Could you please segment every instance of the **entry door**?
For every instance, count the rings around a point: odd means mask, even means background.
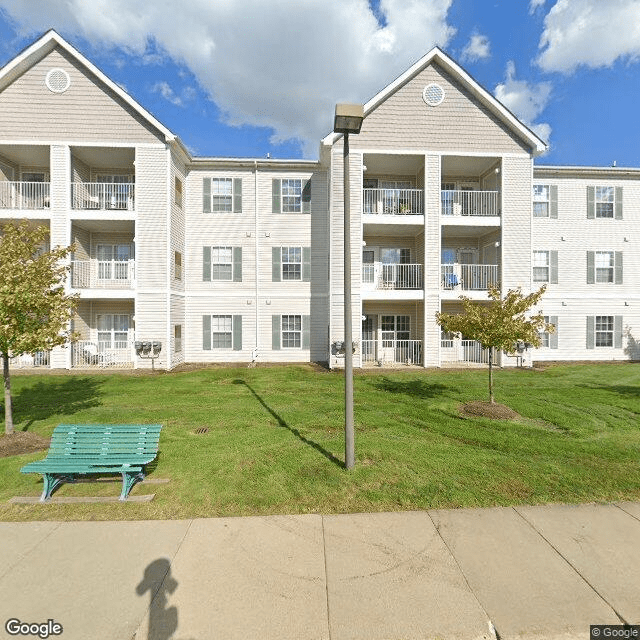
[[[376,277],[375,270],[375,250],[371,249],[363,249],[362,260],[362,266],[363,270],[362,279],[363,284],[368,288],[375,288]]]
[[[362,356],[364,362],[376,360],[377,334],[377,315],[366,315],[362,322]]]

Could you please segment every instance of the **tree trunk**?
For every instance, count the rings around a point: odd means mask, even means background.
[[[5,405],[5,434],[13,434],[14,431],[12,415],[12,405],[11,392],[9,368],[9,357],[7,353],[2,354],[3,364],[4,389]]]
[[[492,368],[493,362],[492,355],[492,349],[490,346],[489,351],[489,398],[491,404],[495,403],[493,392],[493,387]]]

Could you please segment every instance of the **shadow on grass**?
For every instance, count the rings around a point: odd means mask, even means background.
[[[426,381],[419,379],[404,381],[400,381],[385,377],[380,380],[372,384],[379,390],[387,393],[402,394],[424,399],[437,397],[443,395],[447,392],[458,392],[457,389],[437,383],[427,383]]]
[[[264,401],[262,397],[245,381],[241,379],[236,379],[233,384],[243,385],[248,389],[257,400],[277,421],[280,427],[287,429],[305,444],[313,448],[333,463],[342,468],[345,467],[344,462],[325,449],[319,444],[301,434],[300,431],[292,427]]]
[[[99,398],[99,390],[104,381],[94,378],[88,378],[72,376],[62,381],[53,381],[39,382],[12,393],[13,419],[17,430],[27,431],[37,421],[46,420],[54,415],[61,414],[67,416],[89,408],[101,405]]]

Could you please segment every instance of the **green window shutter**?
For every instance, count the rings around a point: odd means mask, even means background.
[[[280,328],[281,324],[281,317],[278,315],[272,315],[272,350],[280,350],[281,346],[281,333]]]
[[[622,340],[623,334],[622,326],[623,316],[614,316],[614,347],[620,349],[618,348],[622,348]]]
[[[595,219],[595,186],[587,186],[587,219]]]
[[[211,213],[211,178],[203,178],[203,213]]]
[[[211,315],[202,315],[203,325],[203,350],[211,350]]]
[[[587,316],[586,321],[586,349],[593,349],[595,346],[595,316]]]
[[[240,213],[242,210],[242,178],[234,178],[233,183],[233,213]]]
[[[595,252],[591,251],[587,251],[587,278],[586,280],[587,284],[595,284]]]
[[[302,267],[302,280],[308,283],[311,279],[311,247],[302,247],[302,258],[303,262]]]
[[[281,213],[281,179],[272,179],[272,213]]]
[[[233,247],[233,282],[242,282],[242,247]]]
[[[203,247],[203,281],[207,282],[211,281],[211,247]]]
[[[558,349],[558,316],[549,316],[549,323],[554,325],[555,329],[555,332],[549,335],[549,347],[553,349]]]
[[[242,350],[242,315],[233,315],[233,350],[237,351]]]
[[[623,187],[615,187],[615,211],[614,213],[615,219],[623,219]]]
[[[281,247],[272,247],[272,282],[281,282]]]
[[[558,219],[558,189],[557,185],[550,185],[550,201],[549,205],[550,205],[549,217],[554,219]]]
[[[302,315],[302,349],[310,349],[310,315]]]
[[[622,252],[615,252],[614,257],[614,280],[615,284],[623,284],[623,256]]]
[[[550,274],[550,278],[549,282],[554,284],[558,284],[558,251],[554,250],[549,252]]]
[[[307,180],[303,185],[302,194],[302,213],[311,213],[311,180]]]

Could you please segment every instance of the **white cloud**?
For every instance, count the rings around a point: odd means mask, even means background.
[[[444,46],[456,31],[446,22],[452,0],[380,0],[379,12],[385,15],[386,24],[380,27],[366,0],[274,0],[268,3],[261,0],[185,0],[177,12],[174,0],[135,3],[123,0],[0,0],[0,6],[21,26],[23,34],[42,32],[52,26],[63,34],[78,35],[101,47],[118,47],[136,55],[154,59],[154,54],[165,52],[177,62],[186,66],[220,109],[226,122],[233,125],[256,125],[274,128],[274,140],[301,139],[306,155],[315,155],[319,139],[331,130],[334,104],[343,101],[364,102],[436,44]]]
[[[535,13],[537,9],[541,7],[545,4],[545,0],[530,0],[529,7],[529,14],[531,15]]]
[[[497,99],[515,114],[522,122],[528,126],[547,143],[551,134],[551,126],[546,123],[536,123],[535,121],[545,108],[549,100],[552,88],[550,82],[543,82],[535,84],[515,79],[516,70],[513,61],[509,61],[507,65],[505,82],[497,85],[494,93]]]
[[[545,18],[544,29],[540,42],[541,53],[537,61],[543,70],[571,73],[580,65],[595,68],[612,65],[618,58],[627,58],[631,61],[636,61],[640,56],[640,0],[558,0]]]
[[[490,57],[490,43],[488,37],[480,34],[473,34],[462,52],[461,57],[461,62],[472,62]]]
[[[172,87],[165,81],[159,81],[150,88],[153,93],[158,93],[169,102],[173,105],[183,107],[186,103],[195,98],[197,92],[191,87],[186,87],[181,90],[180,94],[176,93]]]

